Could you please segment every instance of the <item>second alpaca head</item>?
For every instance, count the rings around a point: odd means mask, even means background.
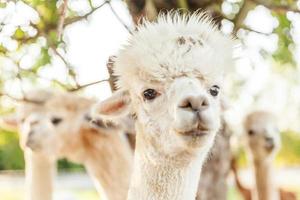
[[[90,110],[95,101],[90,99],[81,97],[75,94],[63,92],[44,90],[33,90],[27,94],[27,98],[41,102],[40,104],[30,103],[23,103],[18,109],[18,126],[20,130],[20,140],[22,148],[28,148],[35,152],[55,157],[66,157],[74,161],[82,162],[85,157],[83,149],[84,145],[83,136],[88,137],[88,134],[81,134],[84,132],[94,133],[100,136],[103,135],[103,142],[105,142],[107,137],[104,135],[111,134],[116,134],[122,131],[118,122],[103,123],[99,118],[96,124],[92,124],[89,116]]]
[[[250,151],[253,159],[257,161],[261,161],[273,159],[276,154],[280,148],[281,144],[280,135],[277,125],[275,116],[271,113],[264,111],[257,111],[249,114],[246,118],[244,124],[245,129],[247,136],[247,144]]]

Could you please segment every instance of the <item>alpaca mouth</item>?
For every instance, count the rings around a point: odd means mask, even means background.
[[[189,131],[184,132],[180,132],[181,135],[195,137],[202,137],[208,135],[210,131],[208,129],[204,128],[196,128],[198,129],[194,129]]]
[[[204,136],[208,134],[208,131],[198,130],[194,130],[192,131],[181,133],[182,135],[196,137],[200,137]]]
[[[272,152],[275,147],[275,145],[273,144],[267,144],[269,145],[265,145],[265,149],[269,152]]]
[[[29,138],[26,142],[25,146],[29,148],[33,151],[36,151],[40,149],[40,145],[39,145],[32,140],[30,139]]]

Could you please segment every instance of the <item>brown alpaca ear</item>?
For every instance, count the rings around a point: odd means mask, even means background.
[[[0,118],[0,126],[4,127],[5,128],[15,131],[18,129],[18,120],[16,115],[12,114],[10,115],[4,116]]]
[[[131,102],[129,94],[127,91],[117,91],[109,98],[103,101],[96,104],[93,109],[93,118],[101,117],[102,118],[112,119],[116,117],[119,117],[127,115],[130,111],[130,102]]]

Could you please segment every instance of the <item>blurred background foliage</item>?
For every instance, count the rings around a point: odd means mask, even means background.
[[[24,164],[23,153],[20,148],[19,145],[18,135],[16,133],[2,129],[0,129],[0,170],[11,169],[13,170],[24,169]]]
[[[39,85],[41,80],[48,81],[51,86],[66,90],[78,89],[82,86],[78,80],[78,73],[76,69],[66,57],[68,44],[64,37],[63,32],[66,27],[83,20],[88,20],[93,13],[105,6],[109,6],[118,18],[118,14],[113,9],[112,2],[120,2],[120,0],[85,0],[89,7],[87,11],[80,11],[73,9],[72,4],[79,0],[14,0],[6,1],[0,0],[0,6],[1,11],[0,22],[0,114],[5,114],[14,111],[14,105],[9,100],[21,101],[25,99],[24,85],[34,86]],[[277,45],[275,50],[269,50],[262,46],[257,49],[261,57],[277,64],[272,66],[279,68],[280,72],[299,68],[296,51],[299,43],[299,37],[292,33],[296,31],[291,19],[294,13],[299,15],[299,1],[291,0],[203,0],[199,1],[191,0],[125,0],[121,2],[126,4],[135,24],[142,15],[154,20],[158,12],[179,8],[191,11],[202,9],[207,10],[208,14],[213,16],[217,25],[226,33],[234,33],[246,47],[246,37],[253,35],[264,38],[274,37]],[[24,165],[22,153],[18,145],[18,135],[0,128],[0,169],[22,169]],[[285,131],[282,135],[283,147],[278,157],[278,163],[295,165],[300,163],[300,134],[293,131]],[[268,10],[272,16],[276,19],[268,30],[258,28],[246,22],[247,17],[253,10],[262,8]],[[67,75],[64,81],[43,76],[41,72],[43,68],[50,65],[53,61],[54,57],[58,58],[64,63]],[[74,165],[63,160],[58,163],[61,168],[80,168],[80,166]],[[238,80],[234,82],[235,88],[241,88],[246,81]],[[19,87],[12,90],[8,83],[17,82]],[[134,27],[124,24],[121,18],[120,22],[130,32]],[[245,155],[241,152],[241,163],[245,161]],[[35,50],[34,54],[30,53],[31,49]],[[261,23],[259,27],[263,27],[266,25]],[[17,18],[16,14],[22,17]]]

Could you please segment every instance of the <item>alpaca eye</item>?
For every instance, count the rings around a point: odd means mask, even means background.
[[[53,117],[51,120],[51,122],[53,125],[57,125],[61,123],[62,122],[62,118],[57,117]]]
[[[252,130],[249,130],[248,133],[248,135],[252,136],[253,135],[256,133]]]
[[[148,89],[143,92],[143,97],[147,100],[152,100],[156,98],[159,94],[156,90],[152,89]]]
[[[212,86],[209,90],[210,94],[215,97],[219,94],[220,87],[216,85]]]

